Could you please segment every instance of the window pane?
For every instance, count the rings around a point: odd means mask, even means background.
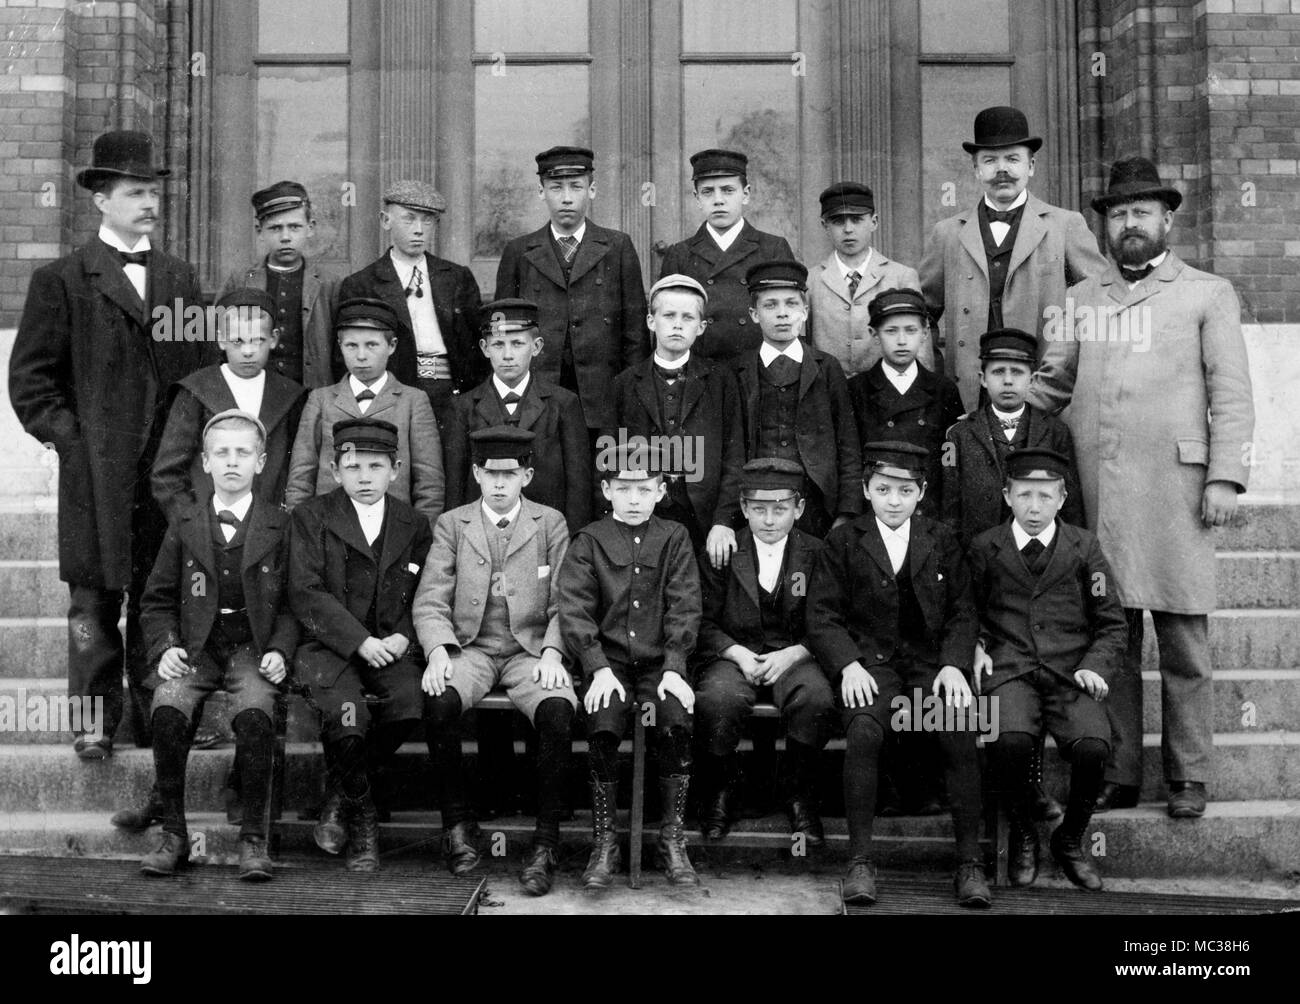
[[[981,108],[1010,103],[1010,68],[1003,66],[960,66],[928,65],[922,67],[922,198],[926,231],[936,222],[976,204],[982,191],[973,173],[970,155],[963,150],[960,142],[972,139],[974,116]],[[955,202],[944,196],[955,191]]]
[[[476,0],[474,7],[474,49],[479,52],[588,52],[588,0]]]
[[[797,16],[795,0],[682,0],[683,52],[771,52],[788,53],[797,50]]]
[[[320,54],[348,53],[348,0],[258,0],[258,51],[264,54],[301,53]]]
[[[477,66],[475,78],[475,257],[497,257],[509,239],[539,227],[546,219],[545,208],[537,196],[536,154],[554,145],[590,145],[590,128],[588,71],[586,66],[510,66],[504,75],[493,75],[494,66]],[[596,171],[599,178],[603,158],[613,158],[615,151],[596,151]]]
[[[342,207],[341,186],[348,178],[348,84],[346,67],[259,67],[257,78],[257,141],[256,176],[259,187],[284,179],[300,181],[308,190],[318,224],[307,250],[309,256],[331,259],[348,259],[348,220]]]
[[[748,155],[751,199],[744,215],[760,228],[786,237],[797,247],[801,181],[798,148],[796,79],[785,64],[735,66],[689,65],[683,68],[683,122],[684,160],[699,150],[715,147],[737,150]],[[683,231],[693,232],[703,219],[693,198],[683,202]],[[689,163],[684,166],[689,180]]]
[[[922,52],[928,54],[957,53],[1010,53],[1008,0],[920,0],[921,36]]]

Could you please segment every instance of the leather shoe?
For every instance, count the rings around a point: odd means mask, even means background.
[[[1099,813],[1114,809],[1134,808],[1138,805],[1140,790],[1137,786],[1119,784],[1114,782],[1106,781],[1102,786],[1094,806],[1094,812]]]
[[[1012,886],[1023,887],[1033,884],[1038,874],[1040,852],[1038,834],[1032,825],[1018,825],[1012,821],[1008,836],[1008,880]]]
[[[1075,885],[1088,891],[1098,892],[1102,890],[1103,884],[1095,865],[1083,847],[1080,837],[1064,833],[1066,827],[1062,826],[1053,832],[1049,842],[1051,853],[1068,879]]]
[[[845,903],[851,903],[863,905],[873,905],[877,898],[877,890],[876,886],[877,870],[873,862],[864,858],[854,858],[842,883],[842,897]]]
[[[1199,818],[1205,814],[1207,803],[1205,784],[1199,782],[1184,781],[1180,782],[1171,782],[1168,803],[1168,815],[1173,818]]]
[[[966,861],[959,865],[954,876],[954,886],[958,904],[963,907],[981,909],[991,907],[991,895],[986,879],[983,862],[979,861]]]
[[[140,869],[143,875],[155,877],[173,876],[178,868],[188,862],[189,850],[189,842],[187,836],[164,831],[158,848],[142,857]]]
[[[724,839],[731,830],[736,815],[735,808],[736,794],[731,785],[724,785],[709,799],[701,810],[700,825],[703,838],[710,841],[718,841]]]
[[[112,826],[131,832],[142,832],[163,821],[163,809],[156,785],[151,791],[147,802],[139,808],[119,810],[110,819]]]
[[[809,847],[821,847],[825,845],[824,827],[816,807],[811,801],[795,798],[786,803],[791,835],[803,834],[805,842]]]
[[[463,821],[456,824],[443,836],[442,848],[449,871],[455,875],[464,875],[471,871],[479,862],[481,856],[477,846],[479,831],[477,823],[473,821]]]
[[[112,741],[106,737],[94,738],[83,734],[74,741],[74,751],[79,758],[85,760],[101,760],[109,758],[112,754]]]
[[[239,879],[247,881],[269,881],[273,874],[273,864],[267,849],[266,838],[259,836],[240,837],[239,850]]]
[[[557,862],[556,849],[548,845],[536,845],[520,876],[521,885],[526,892],[534,896],[546,895],[551,889]]]

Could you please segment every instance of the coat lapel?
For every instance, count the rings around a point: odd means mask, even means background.
[[[349,417],[358,418],[363,417],[351,388],[348,376],[335,385],[334,403],[337,408]]]
[[[1036,590],[1033,574],[1029,570],[1015,543],[1010,521],[1000,524],[994,541],[1000,563],[1016,580],[1031,590]]]
[[[350,499],[341,488],[330,494],[333,500],[333,510],[330,528],[340,539],[357,551],[368,557],[372,557],[372,550],[364,535],[358,517]],[[392,504],[390,500],[386,505]]]
[[[519,551],[537,535],[537,519],[540,513],[537,507],[525,499],[505,551],[505,559],[507,563],[512,555]]]
[[[304,269],[303,285],[301,306],[303,315],[303,325],[306,326],[320,291],[321,283],[318,267],[310,264],[305,264]],[[261,288],[266,288],[264,280]]]
[[[969,420],[972,424],[973,431],[977,440],[996,464],[998,460],[998,453],[992,438],[994,434],[989,419],[989,410],[987,406],[980,406]]]
[[[978,218],[978,207],[958,216],[958,220],[962,224],[959,234],[960,243],[974,261],[983,274],[986,282],[988,278],[988,267],[987,258],[980,233]]]
[[[282,538],[285,514],[278,509],[254,499],[248,515],[248,530],[244,543],[241,567],[241,574],[255,565],[269,551],[277,546]]]
[[[703,396],[708,385],[708,370],[700,371],[703,367],[701,363],[687,363],[687,375],[683,380],[681,420],[683,428],[693,409]]]
[[[733,243],[721,256],[714,266],[712,275],[740,262],[758,250],[759,246],[755,229],[746,221]],[[705,239],[716,248],[716,244],[706,230]]]
[[[408,336],[413,333],[413,326],[407,305],[405,289],[401,284],[390,254],[386,251],[375,264],[374,271],[376,282],[376,292],[392,308],[404,325]]]
[[[609,253],[610,245],[609,232],[595,225],[588,220],[586,231],[577,252],[570,271],[570,285],[576,284],[578,280],[593,268]]]
[[[846,303],[851,302],[848,295],[847,286],[843,273],[839,269],[836,257],[833,252],[830,257],[820,265],[819,280],[821,284]],[[863,283],[858,288],[862,289]]]
[[[805,344],[803,348],[803,358],[801,363],[800,372],[799,397],[801,401],[816,382],[820,373],[820,364],[814,357],[810,346]],[[830,430],[825,430],[828,434]]]
[[[638,366],[634,383],[636,395],[647,415],[649,415],[657,431],[663,428],[663,417],[660,411],[657,396],[653,382],[656,378],[653,373],[653,359]]]
[[[712,238],[705,224],[702,224],[689,241],[693,253],[710,265],[709,276],[716,275],[718,270],[717,265],[724,253]]]
[[[212,505],[210,495],[206,495],[199,503],[185,512],[181,518],[180,534],[186,549],[193,555],[209,578],[208,587],[215,592],[217,588],[215,555],[208,515]],[[184,588],[188,589],[194,584],[193,580],[184,584]]]
[[[742,531],[738,545],[731,558],[732,575],[739,583],[757,611],[761,608],[758,581],[758,569],[755,546],[751,532],[747,529]]]
[[[372,418],[397,407],[400,403],[403,388],[390,373],[383,386],[373,401],[365,417]]]
[[[491,552],[483,522],[482,507],[481,503],[476,503],[471,506],[467,506],[459,515],[462,525],[462,532],[461,539],[465,541],[484,559],[491,563]]]
[[[893,578],[895,573],[876,523],[875,514],[867,514],[857,518],[856,525],[859,532],[859,538],[860,544],[871,557],[878,567],[887,575]]]
[[[99,292],[115,304],[138,325],[143,323],[145,316],[145,304],[127,277],[113,250],[96,237],[86,245],[85,266],[91,285]],[[175,318],[173,324],[183,324],[183,319]]]
[[[514,416],[520,429],[530,430],[533,426],[543,415],[545,411],[545,403],[550,395],[550,390],[538,383],[538,379],[535,375],[530,378],[528,386],[518,405]],[[504,413],[505,409],[502,404],[500,408]],[[491,393],[495,394],[495,388]]]
[[[1046,205],[1030,195],[1022,213],[1008,268],[1008,280],[1033,252],[1046,236],[1047,229],[1041,218],[1041,214],[1047,210]]]
[[[301,389],[298,384],[267,369],[265,383],[258,417],[262,422],[268,433],[275,429],[293,408],[299,398]]]
[[[531,235],[524,255],[534,267],[557,287],[566,288],[566,282],[560,264],[552,247],[548,224]],[[581,245],[578,252],[581,253]]]
[[[408,507],[395,505],[390,497],[386,502],[386,525],[384,531],[384,540],[378,570],[381,576],[404,554],[414,533],[412,511]]]
[[[1046,567],[1038,578],[1035,589],[1035,594],[1044,592],[1063,577],[1071,573],[1071,569],[1079,567],[1072,559],[1073,553],[1077,548],[1077,539],[1073,533],[1068,534],[1063,523],[1058,518],[1056,522],[1056,535],[1053,548]]]

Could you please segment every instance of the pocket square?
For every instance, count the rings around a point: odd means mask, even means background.
[[[551,569],[551,565],[542,565],[538,567],[538,579],[544,578],[550,575]]]
[[[408,563],[408,571],[414,574],[419,574],[421,566],[415,563]]]

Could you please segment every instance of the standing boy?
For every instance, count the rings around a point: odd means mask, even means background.
[[[56,450],[59,458],[58,519],[60,578],[69,584],[68,641],[68,694],[73,700],[103,700],[102,732],[76,736],[74,750],[83,759],[101,759],[111,754],[113,736],[122,717],[124,657],[134,705],[137,743],[148,746],[148,695],[140,686],[149,672],[139,620],[140,597],[166,529],[165,517],[150,495],[150,472],[165,423],[169,387],[203,365],[203,343],[180,338],[186,308],[201,308],[201,290],[193,267],[149,244],[159,218],[162,178],[171,172],[155,166],[152,140],[145,132],[122,131],[103,134],[94,141],[92,166],[77,173],[77,184],[89,190],[102,219],[98,235],[79,250],[34,271],[10,360],[9,393],[14,410],[27,433]],[[126,645],[117,627],[126,595]]]
[[[1057,520],[1071,463],[1053,450],[1028,448],[1015,451],[1007,459],[1006,498],[1015,518],[977,536],[969,549],[974,595],[980,611],[980,639],[974,657],[975,689],[999,701],[999,735],[990,747],[990,758],[1010,819],[1008,876],[1013,886],[1031,885],[1038,873],[1039,841],[1030,814],[1032,787],[1027,784],[1034,750],[1045,728],[1072,767],[1065,818],[1051,836],[1051,851],[1070,881],[1090,891],[1101,891],[1102,883],[1083,838],[1102,784],[1111,728],[1102,701],[1122,664],[1127,640],[1127,625],[1109,567],[1093,533]]]
[[[700,562],[703,608],[700,636],[694,659],[699,744],[703,752],[699,769],[704,796],[700,825],[706,839],[719,840],[727,835],[736,815],[739,775],[736,752],[742,726],[760,696],[770,697],[778,707],[786,732],[783,795],[793,836],[800,835],[811,847],[824,845],[824,832],[817,808],[820,752],[829,738],[833,714],[833,700],[829,684],[808,647],[805,602],[809,580],[823,543],[793,527],[803,508],[803,470],[796,462],[764,457],[743,465],[740,506],[749,526],[739,533],[736,552],[725,570],[716,570],[702,555]]]
[[[537,155],[538,194],[548,210],[549,222],[537,231],[512,240],[503,251],[497,275],[495,299],[524,298],[536,303],[545,351],[536,361],[538,374],[579,396],[592,448],[600,430],[611,431],[615,425],[612,379],[622,370],[646,358],[649,352],[644,326],[646,304],[639,260],[628,234],[595,225],[586,214],[595,195],[594,154],[589,148],[556,146]]]
[[[288,552],[288,516],[280,508],[255,497],[252,483],[265,464],[266,430],[253,414],[233,408],[215,414],[202,429],[202,467],[211,484],[199,503],[186,506],[171,522],[143,597],[141,620],[146,635],[150,663],[157,666],[152,708],[153,753],[163,820],[162,842],[141,861],[141,872],[153,876],[169,876],[188,859],[189,843],[184,808],[186,766],[193,729],[210,694],[220,689],[230,695],[236,759],[243,783],[239,878],[249,880],[270,880],[273,866],[267,850],[268,803],[275,738],[273,725],[277,688],[287,676],[286,661],[297,648],[298,626],[283,600]]]
[[[674,469],[665,476],[667,491],[655,514],[686,526],[696,550],[705,550],[716,567],[725,564],[737,543],[732,525],[737,515],[740,469],[744,462],[744,442],[741,433],[739,395],[734,376],[720,363],[693,353],[693,347],[703,331],[707,296],[698,281],[683,275],[668,275],[651,288],[650,313],[646,320],[654,339],[653,357],[622,372],[614,383],[617,423],[626,436],[658,437],[670,446]]]
[[[688,660],[697,640],[701,612],[699,576],[686,529],[653,514],[665,494],[661,461],[654,449],[617,449],[601,456],[602,489],[613,513],[575,534],[560,572],[560,623],[565,644],[583,678],[593,805],[593,849],[582,881],[591,892],[609,888],[621,861],[615,828],[619,745],[633,714],[643,714],[650,705],[659,764],[663,819],[657,847],[659,861],[672,885],[695,885],[699,880],[689,859],[683,821],[689,791],[694,694],[687,681]]]
[[[339,278],[302,254],[316,224],[307,190],[297,182],[284,180],[254,193],[251,199],[255,214],[255,229],[267,252],[256,264],[229,274],[217,298],[222,299],[235,289],[250,287],[266,291],[274,306],[272,311],[273,325],[280,334],[269,359],[268,371],[312,389],[332,383],[336,377],[333,316],[338,296]]]
[[[775,457],[800,463],[806,475],[805,510],[797,525],[811,535],[823,538],[830,528],[854,518],[862,510],[860,445],[845,377],[833,358],[805,344],[800,337],[807,318],[806,269],[794,260],[780,260],[756,264],[747,274],[751,302],[750,316],[762,335],[761,347],[744,355],[737,369],[741,395],[742,431],[747,459]]]
[[[707,149],[690,156],[695,199],[706,218],[696,233],[666,250],[659,275],[687,274],[705,286],[709,295],[707,320],[709,337],[701,347],[701,354],[725,364],[738,362],[743,353],[759,348],[761,336],[751,315],[747,272],[759,262],[794,259],[794,253],[784,237],[762,232],[746,221],[743,212],[750,199],[747,155],[732,150]]]
[[[848,379],[871,369],[882,356],[882,347],[872,335],[869,306],[882,291],[894,289],[921,289],[916,270],[891,260],[872,247],[871,239],[879,224],[872,191],[868,186],[852,182],[834,183],[820,194],[821,222],[834,247],[831,256],[810,271],[810,340],[814,346],[838,359]],[[935,369],[932,343],[927,323],[916,349],[916,357],[926,369]]]
[[[420,688],[422,658],[413,646],[412,601],[433,535],[425,517],[387,491],[396,470],[399,432],[391,422],[365,417],[341,421],[332,428],[333,473],[338,489],[305,501],[294,510],[291,536],[289,601],[305,635],[296,655],[297,672],[321,715],[328,793],[314,837],[321,848],[335,855],[347,845],[349,870],[372,871],[378,867],[378,818],[371,791],[373,778],[419,724],[424,706]],[[366,695],[375,695],[373,711]]]
[[[809,641],[813,652],[839,694],[847,743],[843,777],[851,861],[843,886],[844,901],[870,904],[876,900],[876,869],[871,857],[879,754],[899,697],[906,701],[915,690],[945,699],[948,720],[936,735],[942,750],[959,864],[953,879],[957,898],[961,906],[986,907],[992,903],[979,853],[980,779],[974,730],[965,713],[972,703],[968,680],[978,630],[968,570],[955,536],[940,523],[913,514],[925,490],[926,450],[906,442],[877,442],[864,448],[867,479],[864,490],[873,511],[831,532],[812,576],[808,604]],[[911,707],[911,715],[919,719],[923,709]]]
[[[566,668],[559,622],[557,578],[570,539],[562,514],[521,496],[532,475],[533,433],[523,429],[498,425],[472,433],[473,473],[483,498],[446,512],[439,520],[414,605],[413,621],[428,662],[422,681],[430,758],[438,776],[444,855],[453,874],[467,874],[480,860],[479,833],[467,790],[461,755],[462,715],[497,686],[504,687],[515,707],[528,718],[538,732],[539,803],[533,852],[520,877],[525,890],[535,896],[550,891],[557,862],[560,819],[571,747],[571,727],[577,700]]]
[[[487,427],[510,426],[532,433],[531,476],[524,489],[525,498],[561,512],[573,532],[590,522],[593,502],[592,459],[584,417],[577,396],[533,373],[533,361],[543,350],[543,340],[539,332],[537,305],[525,299],[498,300],[484,306],[480,348],[491,364],[492,376],[456,399],[443,431],[443,457],[447,480],[447,510],[456,508],[480,497],[479,483],[472,475],[471,435]]]

